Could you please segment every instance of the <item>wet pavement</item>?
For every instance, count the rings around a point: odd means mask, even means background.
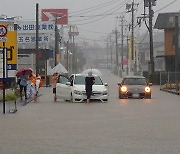
[[[179,142],[180,138],[180,122],[180,98],[179,96],[160,91],[158,86],[153,86],[152,100],[138,99],[118,100],[117,83],[121,79],[109,72],[105,72],[106,75],[101,78],[109,84],[110,96],[108,103],[93,102],[88,104],[86,103],[73,103],[60,100],[53,102],[52,87],[43,87],[39,90],[41,95],[36,101],[32,101],[26,105],[18,105],[18,111],[14,114],[0,114],[0,154],[84,154],[166,154],[179,154],[180,152]]]

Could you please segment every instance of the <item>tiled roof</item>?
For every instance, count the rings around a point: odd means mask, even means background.
[[[158,16],[156,22],[154,26],[154,29],[163,29],[174,28],[175,26],[175,18],[173,17],[180,15],[180,13],[178,12],[173,12],[171,13],[162,13],[158,14]]]

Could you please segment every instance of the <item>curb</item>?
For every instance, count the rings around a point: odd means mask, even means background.
[[[22,105],[23,106],[24,106],[36,99],[35,97],[31,97],[26,100],[21,100],[17,102]],[[43,95],[44,94],[39,94],[37,97],[37,98]]]
[[[180,95],[180,93],[176,91],[168,90],[164,89],[160,89],[160,90],[170,93],[177,95]]]

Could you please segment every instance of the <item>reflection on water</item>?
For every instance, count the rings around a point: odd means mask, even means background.
[[[147,103],[152,103],[152,99],[144,99],[144,102]]]
[[[148,103],[149,104],[153,102],[152,99],[133,99],[129,98],[131,99],[119,99],[119,103],[122,105],[128,105],[126,104],[131,103],[142,102],[140,103],[144,102],[142,103]]]
[[[123,105],[124,105],[128,104],[128,99],[119,99],[119,103]]]

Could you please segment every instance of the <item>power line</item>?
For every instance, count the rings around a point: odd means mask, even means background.
[[[158,10],[153,13],[156,13],[168,7],[172,4],[176,2],[178,0],[174,0],[174,1],[170,3]]]
[[[97,10],[110,5],[115,3],[120,0],[114,0],[104,3],[91,7],[81,10],[75,12],[69,13],[71,14],[75,13],[75,14],[79,12],[81,12],[86,13],[92,11]],[[95,8],[97,7],[98,8],[96,9],[93,8]],[[86,10],[90,10],[91,11],[88,11]],[[88,12],[82,12],[85,11],[86,11]],[[101,7],[99,8],[98,9],[99,6]],[[78,13],[81,14],[83,13]],[[92,8],[93,10],[91,10]],[[114,1],[116,2],[113,2]],[[109,5],[109,3],[110,3],[110,4]],[[104,7],[104,5],[105,5],[105,6]],[[103,6],[103,7],[102,8],[102,6]]]
[[[89,15],[85,15],[75,16],[77,15],[71,16],[67,16],[71,18],[74,17],[82,17],[80,18],[87,17],[94,17],[103,16],[107,15],[107,16],[111,15],[115,15],[120,13],[111,13],[107,14],[101,14]]]
[[[138,41],[138,44],[142,44],[142,43],[145,39],[147,37],[148,31],[149,30],[147,30],[143,38],[139,43]]]
[[[104,16],[100,18],[92,21],[80,24],[76,24],[79,25],[83,25],[95,22],[100,20],[108,16]],[[119,9],[123,7],[122,4],[121,6],[117,8],[117,9],[112,12],[111,13],[111,14],[115,12]],[[126,3],[131,0],[125,0],[127,1],[123,3]],[[104,13],[111,11],[109,10],[105,12]],[[111,8],[111,10],[112,10],[112,9]],[[121,11],[121,13],[122,13],[122,12]],[[124,13],[125,13],[125,12],[124,11]]]
[[[81,30],[92,33],[97,33],[104,34],[108,34],[110,33],[101,32],[93,31],[85,30],[81,28],[78,28]]]
[[[131,0],[125,0],[125,1],[114,7],[100,14],[100,15],[104,16],[100,18],[93,21],[92,22],[93,22],[96,21],[100,20],[106,17],[107,16],[111,15],[111,14],[116,12],[118,10],[123,6],[125,6],[123,5],[129,1]],[[97,17],[92,17],[85,19],[81,20],[71,21],[72,22],[82,21],[89,20]],[[115,11],[112,12],[107,15],[105,15],[106,13],[111,11],[111,10],[115,9]],[[86,23],[79,24],[77,25],[82,25],[86,24],[91,23],[91,22]],[[118,9],[116,9],[116,8],[117,8]]]

